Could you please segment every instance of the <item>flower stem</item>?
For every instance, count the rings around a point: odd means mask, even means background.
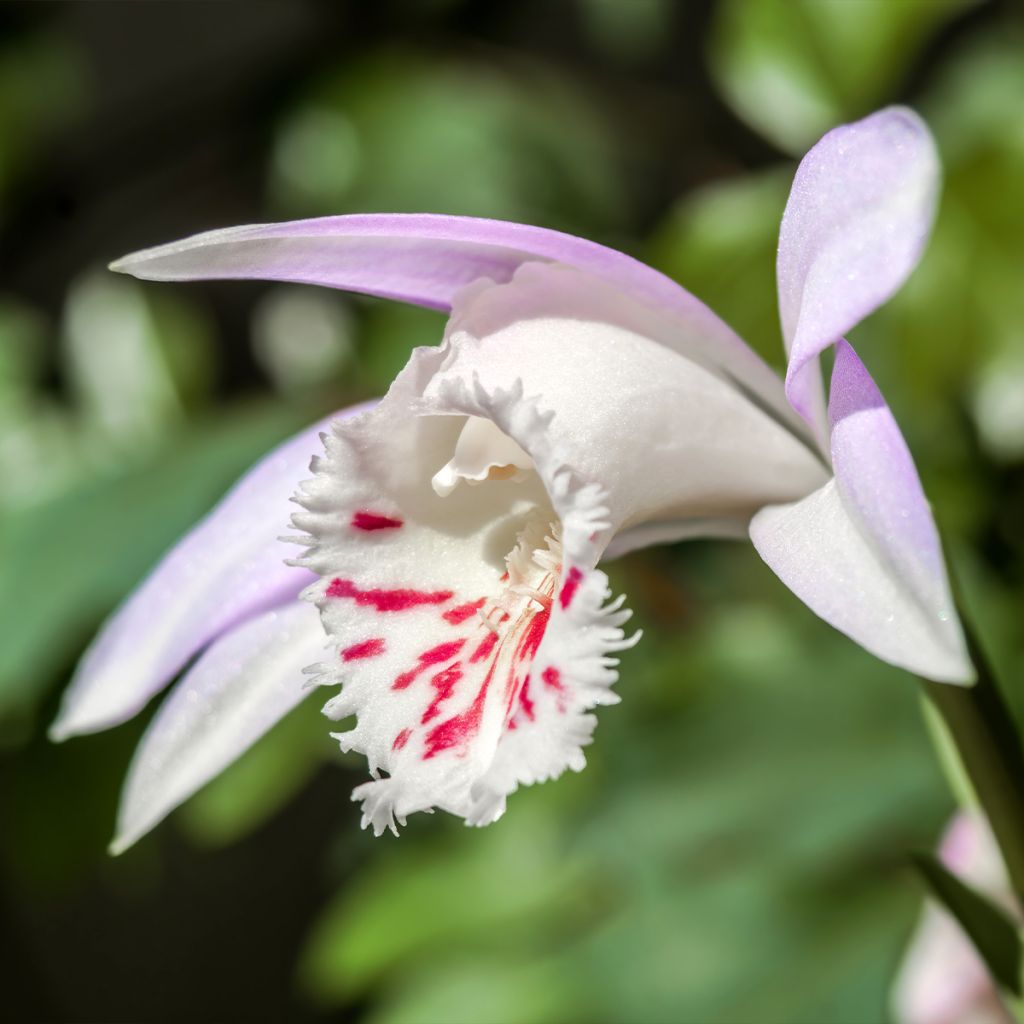
[[[987,660],[965,618],[961,616],[971,657],[979,675],[974,686],[964,687],[921,680],[925,696],[945,726],[976,801],[987,816],[1000,849],[1013,888],[1019,900],[1024,904],[1024,753],[1017,724],[1000,690]]]

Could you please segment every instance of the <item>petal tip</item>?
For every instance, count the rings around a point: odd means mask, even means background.
[[[94,702],[86,700],[78,700],[61,709],[47,731],[47,737],[51,742],[60,743],[73,738],[89,735],[115,727],[128,719],[132,715],[120,716]]]
[[[120,856],[128,850],[136,841],[138,837],[128,834],[119,831],[110,842],[107,847],[107,852],[109,856],[114,857]]]
[[[141,279],[154,279],[140,269],[150,262],[150,253],[154,250],[141,250],[136,252],[130,253],[111,261],[107,266],[108,270],[115,273],[128,275]]]
[[[69,716],[66,710],[61,709],[50,725],[47,730],[47,737],[50,742],[55,743],[61,743],[70,738],[75,734],[75,728],[68,722]]]
[[[65,707],[58,714],[47,730],[47,739],[53,743],[62,743],[70,739],[101,731],[113,724],[83,716],[80,709]]]
[[[961,651],[951,657],[951,665],[948,671],[925,673],[921,673],[934,682],[966,688],[970,688],[976,685],[978,678],[977,670],[973,663],[965,653]]]
[[[50,742],[57,744],[62,743],[73,736],[73,731],[70,729],[59,720],[56,720],[49,728],[47,732],[47,737]]]

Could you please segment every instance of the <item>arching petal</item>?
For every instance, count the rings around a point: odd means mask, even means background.
[[[482,284],[467,290],[457,302],[447,332],[452,351],[437,379],[456,374],[494,390],[520,380],[523,392],[556,413],[553,428],[566,448],[565,459],[583,478],[605,487],[613,533],[647,522],[687,521],[707,525],[722,519],[746,521],[761,506],[807,494],[826,479],[824,465],[805,440],[767,414],[719,368],[701,339],[672,339],[671,321],[592,276],[570,267],[534,264],[522,267],[508,284],[496,287]]]
[[[823,411],[816,357],[896,292],[918,262],[929,233],[937,200],[940,172],[934,141],[925,123],[908,108],[890,107],[852,124],[841,126],[826,134],[805,156],[797,171],[781,226],[777,267],[780,312],[789,363],[785,390],[793,407],[814,426],[823,426],[816,418]]]
[[[154,718],[137,749],[123,789],[112,853],[121,853],[241,755],[309,694],[308,679],[302,670],[322,659],[328,642],[314,608],[298,599],[255,617],[222,636],[210,646],[172,691]]]
[[[149,280],[189,280],[219,278],[256,278],[325,285],[448,311],[455,295],[467,284],[482,277],[502,284],[525,262],[558,262],[584,270],[672,315],[677,333],[701,338],[731,375],[785,418],[790,412],[779,405],[776,375],[710,309],[669,278],[629,256],[584,239],[543,228],[487,219],[426,214],[380,214],[339,216],[274,224],[243,226],[207,232],[183,240],[134,253],[115,262],[110,268]]]
[[[835,478],[802,501],[763,509],[751,522],[751,538],[762,557],[777,574],[817,614],[882,659],[937,681],[968,684],[974,677],[950,591],[939,538],[910,453],[888,407],[852,348],[843,341],[837,346],[830,401],[831,447]]]
[[[250,470],[206,517],[172,549],[107,622],[84,655],[65,694],[60,714],[50,730],[51,739],[58,740],[115,726],[136,714],[198,651],[218,635],[252,615],[294,597],[313,579],[308,571],[284,564],[298,552],[278,538],[288,530],[292,495],[309,472],[310,459],[321,447],[319,436],[327,421],[305,430],[277,448]],[[353,415],[363,406],[338,415]]]

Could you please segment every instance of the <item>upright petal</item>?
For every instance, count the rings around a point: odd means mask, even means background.
[[[136,714],[200,649],[224,631],[255,614],[295,596],[312,580],[308,571],[284,564],[297,550],[279,539],[288,530],[292,495],[308,471],[311,458],[321,447],[320,434],[327,421],[305,430],[277,448],[248,472],[197,527],[179,541],[107,622],[85,654],[64,697],[61,711],[50,732],[54,741],[115,726]]]
[[[557,416],[551,429],[559,435],[566,461],[584,478],[606,488],[612,534],[644,523],[677,524],[676,536],[696,535],[685,527],[700,519],[713,535],[721,535],[721,520],[745,522],[762,505],[806,494],[826,479],[825,467],[806,441],[753,402],[716,361],[704,339],[674,335],[671,319],[581,271],[560,265],[524,266],[507,285],[469,288],[456,304],[447,332],[450,351],[442,370],[426,393],[429,398],[447,375],[480,382],[488,391],[519,381],[526,396],[536,397]]]
[[[174,688],[153,719],[136,752],[124,786],[111,852],[120,854],[244,752],[310,693],[303,669],[323,658],[327,640],[314,608],[304,601],[294,600],[241,624],[215,641]]]
[[[751,521],[751,537],[762,558],[813,611],[880,658],[937,681],[967,684],[975,678],[951,595],[938,535],[910,453],[891,413],[860,360],[847,343],[837,345],[830,401],[831,447],[835,478],[800,502],[763,509]]]
[[[426,214],[380,214],[339,216],[275,224],[244,226],[212,231],[129,255],[111,265],[112,269],[150,280],[189,280],[219,278],[252,278],[291,281],[339,288],[446,310],[462,287],[481,277],[499,283],[509,280],[519,266],[527,262],[557,262],[584,270],[663,309],[674,318],[676,333],[703,338],[732,376],[786,417],[789,411],[778,407],[776,375],[710,309],[669,278],[631,257],[588,240],[543,228],[487,219]]]
[[[791,405],[813,425],[823,409],[816,357],[896,292],[918,262],[929,233],[935,210],[940,173],[935,145],[926,124],[913,112],[903,107],[890,107],[852,124],[841,126],[826,134],[803,159],[797,171],[781,226],[777,266],[780,313],[789,362],[786,386]]]

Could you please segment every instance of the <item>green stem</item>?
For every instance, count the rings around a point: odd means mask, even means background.
[[[979,677],[974,686],[964,687],[921,680],[925,695],[945,725],[978,803],[987,816],[1000,849],[1014,891],[1024,906],[1024,757],[1018,727],[977,641],[962,615],[970,653]]]

